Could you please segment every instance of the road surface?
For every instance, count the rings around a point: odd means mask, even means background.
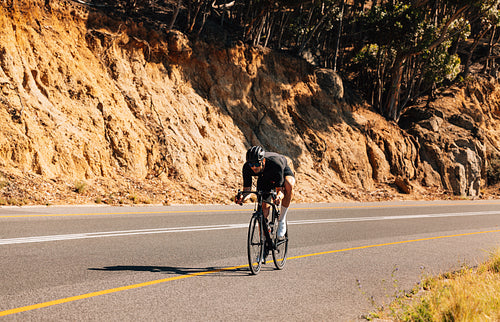
[[[49,320],[54,321],[153,321],[229,321],[233,320],[356,321],[379,305],[390,302],[393,297],[410,288],[424,276],[458,269],[464,265],[474,266],[487,258],[490,252],[500,245],[500,200],[486,201],[394,202],[374,203],[294,204],[289,213],[289,259],[283,271],[275,270],[271,260],[256,277],[249,275],[246,256],[246,233],[253,205],[229,206],[68,207],[0,207],[0,319],[7,321]]]

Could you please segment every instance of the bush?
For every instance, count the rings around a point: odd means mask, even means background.
[[[74,191],[80,194],[82,194],[86,192],[87,186],[86,182],[82,181],[79,181],[75,183]]]
[[[9,186],[9,182],[1,175],[0,176],[0,190],[8,186]]]

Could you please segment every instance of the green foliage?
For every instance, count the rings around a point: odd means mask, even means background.
[[[377,62],[377,55],[379,50],[379,46],[376,44],[367,44],[362,48],[352,60],[354,64],[365,67],[372,68],[376,68]]]
[[[76,193],[82,194],[86,191],[87,187],[87,183],[83,181],[79,181],[75,183],[75,189],[74,189]]]
[[[376,43],[381,46],[386,46],[400,51],[415,46],[418,35],[424,33],[425,21],[425,17],[422,12],[407,4],[399,2],[387,3],[381,6],[377,6],[360,17],[359,23],[361,24],[361,28],[366,31],[369,41]]]
[[[424,299],[423,299],[421,304],[412,310],[410,308],[408,312],[404,312],[402,316],[402,320],[405,321],[429,321],[429,322],[433,321],[432,311],[431,306],[428,300]]]
[[[457,44],[470,35],[471,29],[470,21],[467,16],[481,1],[473,1],[451,0],[441,2],[434,7],[421,4],[416,1],[396,1],[386,2],[360,15],[356,22],[367,37],[369,45],[360,48],[352,58],[353,66],[358,70],[373,70],[367,76],[374,78],[365,83],[378,85],[368,89],[376,93],[384,93],[384,97],[380,96],[373,102],[386,117],[395,120],[399,117],[399,111],[404,107],[401,103],[402,98],[418,97],[421,93],[441,84],[446,81],[454,81],[461,71],[461,61],[456,52]],[[376,58],[372,48],[379,48]],[[443,6],[438,10],[439,5]]]
[[[451,44],[451,41],[447,41],[434,50],[423,55],[423,58],[426,62],[425,67],[426,71],[424,81],[429,84],[435,83],[439,85],[440,84],[447,80],[451,81],[455,79],[461,71],[460,66],[461,61],[458,55],[449,55],[449,48]]]
[[[498,1],[494,0],[489,0],[491,1],[485,1],[482,5],[480,10],[485,12],[484,16],[483,17],[482,23],[488,25],[493,25],[500,26],[500,12],[499,8],[500,4]]]
[[[7,180],[3,179],[0,176],[0,190],[8,186],[9,184],[9,182]]]

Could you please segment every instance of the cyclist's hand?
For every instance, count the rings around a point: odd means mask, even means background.
[[[243,195],[240,191],[235,197],[235,203],[241,205],[243,204]]]
[[[280,205],[282,198],[283,200],[284,195],[282,191],[278,191],[278,192],[274,200],[274,202],[276,205]]]

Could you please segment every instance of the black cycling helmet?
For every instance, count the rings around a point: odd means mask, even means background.
[[[260,146],[252,146],[247,152],[246,157],[246,161],[249,162],[261,162],[264,157],[265,153],[264,149]]]

